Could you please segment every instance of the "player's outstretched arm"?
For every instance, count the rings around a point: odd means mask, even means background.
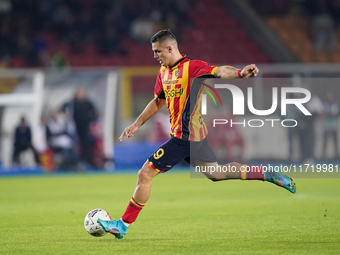
[[[163,107],[165,103],[165,99],[154,98],[154,99],[150,101],[150,103],[146,106],[144,110],[139,116],[134,123],[126,128],[119,138],[120,141],[122,141],[125,135],[128,138],[132,137],[135,132],[148,120],[153,116]]]
[[[215,77],[225,79],[245,78],[250,78],[257,75],[259,71],[255,64],[251,64],[246,66],[241,70],[231,66],[222,66],[217,69],[214,74]]]

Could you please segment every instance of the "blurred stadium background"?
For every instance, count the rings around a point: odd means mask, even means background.
[[[151,120],[130,140],[119,143],[117,139],[126,126],[131,124],[153,97],[153,90],[159,67],[153,58],[149,38],[160,29],[170,28],[178,38],[181,52],[191,58],[203,60],[215,65],[231,65],[241,68],[244,64],[256,63],[260,69],[259,77],[239,84],[254,87],[254,106],[259,109],[269,109],[272,101],[272,87],[304,87],[309,89],[313,95],[309,108],[313,116],[305,119],[292,109],[290,117],[299,120],[299,128],[290,129],[278,127],[224,129],[222,140],[226,146],[222,147],[215,141],[211,141],[220,161],[267,162],[331,162],[339,160],[338,147],[339,88],[340,64],[340,49],[338,41],[340,34],[340,0],[185,0],[171,1],[149,0],[142,1],[128,0],[33,0],[29,1],[13,0],[1,0],[0,5],[0,120],[1,129],[0,158],[1,163],[0,170],[1,174],[67,170],[105,169],[109,171],[131,169],[137,170],[149,155],[166,139],[169,128],[166,113],[161,112]],[[35,162],[33,150],[26,150],[20,154],[20,162],[14,164],[12,159],[15,129],[23,115],[32,131],[32,145],[38,147],[47,140],[41,133],[41,117],[47,125],[52,118],[52,114],[73,98],[75,91],[82,87],[98,113],[91,127],[91,150],[96,163],[92,164],[81,162],[69,169],[61,167],[60,158],[52,159],[46,148],[39,150],[40,165]],[[76,138],[74,145],[76,154],[83,149]],[[224,95],[222,101],[231,106],[230,95]],[[278,109],[271,118],[281,119]],[[229,111],[220,113],[230,117]],[[255,118],[249,114],[244,119]]]

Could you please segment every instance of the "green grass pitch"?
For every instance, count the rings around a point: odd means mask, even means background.
[[[234,180],[214,183],[207,180],[190,178],[188,173],[171,172],[157,176],[154,180],[151,197],[136,222],[131,226],[125,239],[118,240],[109,234],[100,238],[93,237],[86,232],[83,225],[84,218],[87,212],[95,208],[101,208],[109,212],[112,217],[116,219],[122,215],[132,195],[136,181],[136,174],[73,174],[31,177],[0,178],[0,232],[1,239],[0,254],[339,254],[340,248],[340,179],[296,179],[298,191],[295,195],[270,183],[264,183],[260,181],[244,181]]]

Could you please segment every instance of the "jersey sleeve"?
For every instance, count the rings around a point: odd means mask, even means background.
[[[203,61],[197,60],[192,60],[190,64],[191,73],[193,78],[210,75],[213,76],[215,72],[218,68],[218,66],[213,65],[209,65],[209,64]]]
[[[154,94],[156,98],[165,99],[165,94],[163,90],[163,87],[161,79],[161,72],[159,72],[158,75],[155,86],[154,90]]]

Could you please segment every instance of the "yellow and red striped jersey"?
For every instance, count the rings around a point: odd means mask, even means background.
[[[213,76],[218,67],[210,65],[205,62],[198,60],[192,60],[184,56],[172,66],[170,67],[161,66],[155,86],[155,97],[166,99],[166,104],[170,115],[171,131],[170,135],[180,139],[192,141],[202,141],[208,134],[207,128],[201,115],[201,94],[200,85],[193,88],[194,80],[196,78],[204,76]]]

